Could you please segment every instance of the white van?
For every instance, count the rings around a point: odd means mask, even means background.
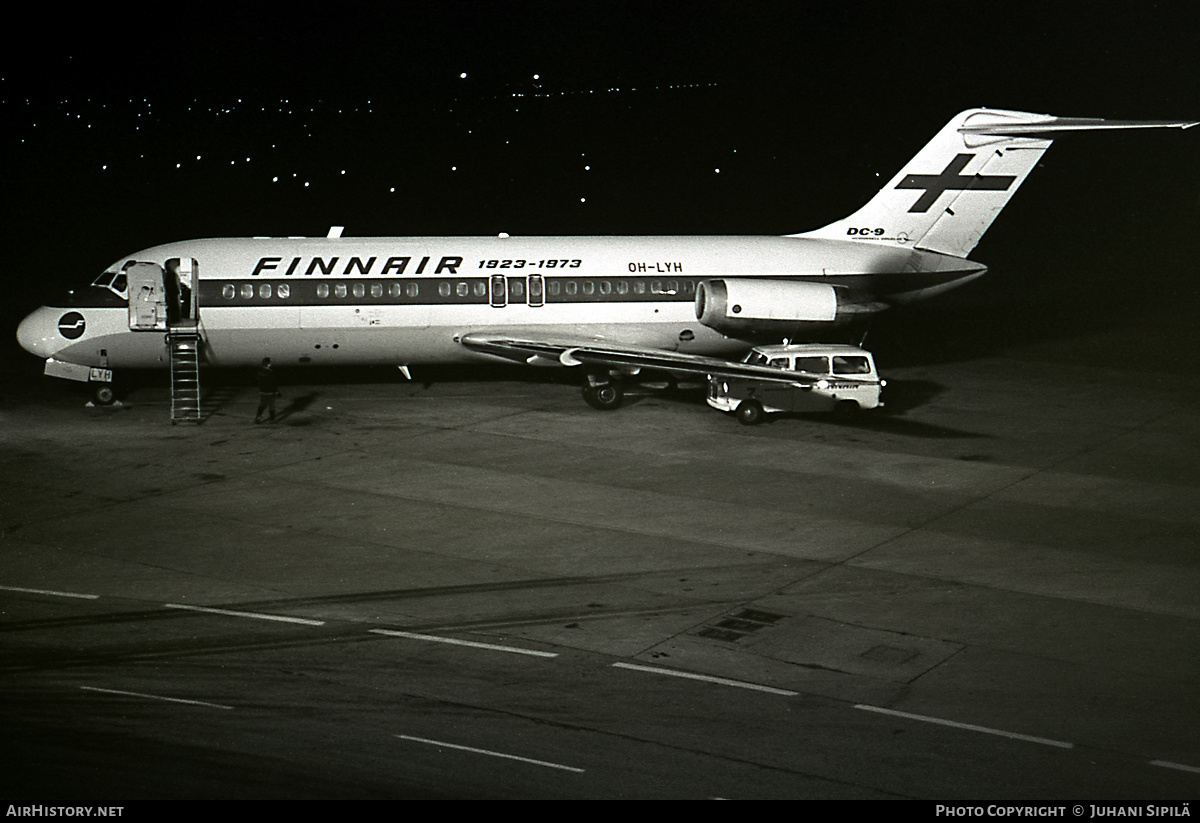
[[[735,412],[740,422],[749,426],[760,422],[766,412],[847,412],[882,407],[881,390],[887,382],[879,378],[871,352],[854,346],[823,344],[788,344],[757,347],[747,354],[742,362],[753,365],[762,365],[799,373],[795,383],[741,378],[708,377],[708,405],[725,412]]]

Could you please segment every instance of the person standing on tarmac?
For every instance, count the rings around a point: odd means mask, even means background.
[[[264,410],[269,411],[269,420],[274,423],[276,414],[276,398],[279,394],[276,375],[271,367],[270,357],[264,357],[257,373],[257,381],[260,394],[260,400],[254,422],[261,423]]]

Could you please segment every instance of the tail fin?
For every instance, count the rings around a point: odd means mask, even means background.
[[[903,245],[965,258],[970,253],[1059,132],[1134,128],[1167,127],[1189,128],[1197,123],[1182,121],[1110,121],[1098,119],[1058,118],[1048,115],[989,109],[971,109],[957,115],[866,205],[851,216],[818,230],[796,236]]]

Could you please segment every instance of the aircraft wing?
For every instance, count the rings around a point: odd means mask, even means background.
[[[773,367],[735,362],[718,358],[623,344],[592,338],[545,337],[535,334],[512,335],[499,333],[474,332],[462,336],[459,342],[471,350],[484,352],[531,365],[596,366],[615,369],[630,375],[637,375],[642,369],[684,376],[714,376],[730,378],[746,378],[791,385],[812,385],[830,376],[783,370]],[[875,382],[847,375],[837,375],[837,381]]]

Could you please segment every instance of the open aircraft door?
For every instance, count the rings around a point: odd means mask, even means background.
[[[199,263],[193,258],[171,258],[166,261],[164,282],[166,298],[168,302],[169,320],[172,325],[179,323],[188,324],[198,320],[198,293],[197,286],[199,274]]]
[[[164,269],[156,264],[138,262],[125,269],[128,287],[129,328],[134,331],[166,331],[168,322],[166,290],[164,284]]]

